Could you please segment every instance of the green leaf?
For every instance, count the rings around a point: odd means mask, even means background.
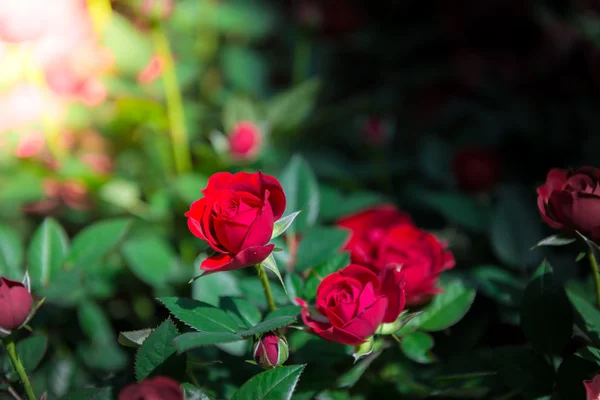
[[[537,398],[551,393],[554,382],[554,369],[542,356],[527,348],[515,347],[506,347],[497,353],[497,357],[499,364],[499,375],[506,385],[512,389],[522,394],[527,398]]]
[[[290,400],[292,396],[305,365],[295,365],[293,366],[286,366],[273,369],[260,373],[249,380],[234,394],[231,400],[245,400],[249,399],[256,400]]]
[[[544,246],[564,246],[572,243],[576,241],[576,238],[574,237],[563,234],[554,234],[543,239],[536,244],[533,248]]]
[[[590,380],[597,374],[598,368],[597,364],[584,359],[575,355],[571,355],[563,360],[558,369],[556,379],[556,388],[563,399],[584,399],[586,396],[586,392],[583,384],[581,383],[585,380]]]
[[[109,320],[104,311],[95,303],[91,301],[85,301],[78,306],[78,317],[82,330],[90,340],[100,343],[106,343],[114,341],[113,331]]]
[[[311,267],[315,267],[329,259],[341,250],[345,244],[349,236],[349,231],[339,229],[332,227],[314,227],[305,232],[298,249],[296,264],[296,271],[303,271]]]
[[[0,224],[0,276],[19,281],[23,278],[22,266],[24,250],[23,245],[16,231],[8,226]]]
[[[184,383],[181,385],[184,390],[184,399],[187,400],[210,400],[210,398],[195,386],[189,383]]]
[[[293,273],[289,273],[285,276],[284,280],[288,289],[288,297],[292,302],[297,297],[301,297],[304,292],[304,282],[302,278],[297,274]]]
[[[400,346],[406,357],[418,363],[425,364],[431,363],[435,361],[435,357],[430,352],[434,345],[433,337],[427,333],[423,332],[413,332],[403,337]]]
[[[262,309],[264,309],[268,307],[264,294],[264,290],[259,280],[257,279],[243,279],[239,281],[239,287],[242,295],[251,301]],[[288,304],[289,300],[284,291],[279,285],[273,285],[271,288],[276,305],[281,305]]]
[[[272,253],[265,259],[265,260],[261,262],[261,266],[267,270],[268,270],[274,273],[280,281],[281,284],[283,288],[287,295],[287,290],[284,282],[274,257]]]
[[[32,287],[37,288],[48,285],[50,281],[61,269],[67,253],[69,244],[67,234],[58,222],[51,218],[46,218],[34,234],[32,239],[29,245],[27,254],[28,266]]]
[[[350,370],[342,374],[337,380],[337,387],[344,388],[350,388],[354,386],[360,379],[364,373],[375,359],[383,352],[383,349],[377,349],[372,353],[368,356],[360,360],[354,364]]]
[[[262,316],[260,310],[251,302],[243,298],[222,297],[219,306],[220,309],[225,310],[237,321],[239,327],[245,328],[249,328],[259,323]]]
[[[271,239],[273,239],[279,236],[285,232],[290,226],[293,222],[296,217],[301,213],[301,211],[297,211],[284,217],[275,222]]]
[[[468,311],[475,298],[476,293],[474,289],[464,285],[459,279],[445,280],[441,285],[443,291],[439,294],[424,308],[422,313],[414,317],[401,331],[407,333],[417,329],[433,332],[444,330],[458,322]]]
[[[350,252],[344,252],[342,253],[336,254],[315,267],[306,280],[304,292],[304,298],[309,301],[314,299],[316,295],[316,291],[321,281],[327,276],[337,271],[350,264]]]
[[[190,204],[197,200],[201,197],[201,190],[206,187],[208,181],[208,177],[195,173],[188,173],[179,176],[175,179],[174,186],[176,192],[185,203]]]
[[[115,68],[120,72],[132,76],[136,76],[150,60],[152,55],[152,44],[148,36],[140,32],[129,20],[117,13],[112,13],[110,18],[103,32],[101,40],[103,45],[109,49],[114,58]],[[123,40],[126,36],[127,40]]]
[[[319,190],[317,180],[310,166],[304,159],[297,155],[294,155],[281,174],[281,183],[286,195],[287,204],[286,207],[291,215],[299,210],[304,211],[296,217],[295,222],[289,229],[290,233],[302,232],[316,223],[319,211]]]
[[[168,244],[160,238],[155,236],[130,239],[123,246],[123,254],[132,272],[141,280],[147,284],[157,288],[166,285],[169,276],[177,267],[177,262],[176,255]]]
[[[148,328],[140,330],[119,332],[118,343],[126,347],[139,348],[148,337],[154,330],[153,328]]]
[[[238,296],[242,294],[235,271],[227,271],[203,276],[200,279],[196,279],[192,284],[192,297],[195,299],[214,306],[218,306],[220,297],[231,296]],[[198,265],[198,260],[193,264]]]
[[[273,319],[281,317],[289,317],[296,318],[301,314],[302,307],[293,305],[289,306],[281,307],[275,310],[270,312],[265,318],[265,320]]]
[[[279,132],[286,132],[291,131],[299,127],[302,122],[310,115],[315,104],[316,96],[320,86],[320,82],[317,79],[309,80],[295,87],[272,98],[266,105],[266,119],[274,131]]]
[[[257,97],[262,95],[266,84],[269,66],[258,51],[243,46],[230,44],[220,47],[221,63],[221,70],[226,78],[227,84],[236,89]]]
[[[478,285],[478,289],[487,296],[497,301],[498,303],[509,306],[517,306],[520,304],[523,292],[527,284],[512,274],[511,272],[496,266],[488,265],[483,266],[479,266],[473,269],[472,273]]]
[[[244,340],[244,338],[237,334],[229,332],[191,332],[189,333],[185,333],[175,338],[173,342],[179,354],[189,350],[204,346],[211,345],[234,342]]]
[[[226,101],[223,109],[222,122],[225,129],[225,134],[229,133],[238,122],[247,121],[256,123],[260,123],[261,119],[258,111],[252,101],[244,97],[233,95]]]
[[[129,359],[124,350],[117,345],[115,341],[112,341],[104,343],[96,341],[88,343],[80,343],[77,349],[78,356],[88,368],[102,372],[116,372],[124,369],[127,365]]]
[[[66,260],[78,267],[84,267],[97,262],[106,254],[118,244],[128,231],[130,224],[130,220],[126,219],[117,219],[99,222],[85,229],[76,236],[73,240],[71,248]]]
[[[600,346],[600,311],[594,306],[581,297],[574,291],[570,289],[567,289],[566,293],[573,306],[576,313],[575,318],[575,324],[586,333],[597,346]]]
[[[187,298],[168,297],[158,298],[171,313],[175,317],[182,322],[194,329],[205,332],[230,332],[235,333],[238,329],[238,324],[227,312],[205,303]]]
[[[489,210],[474,199],[462,193],[448,193],[425,191],[420,192],[419,201],[443,215],[449,222],[459,225],[475,232],[485,232],[488,228],[490,216]]]
[[[274,330],[281,327],[289,325],[295,322],[296,318],[292,316],[280,316],[266,319],[260,323],[249,329],[237,333],[240,335],[246,337]]]
[[[169,371],[170,367],[173,363],[176,348],[172,341],[180,334],[172,321],[167,319],[153,331],[143,343],[137,353],[135,365],[135,374],[138,381],[145,379],[152,375],[153,376],[160,375],[165,372]]]
[[[531,247],[542,235],[540,218],[534,205],[535,201],[521,191],[516,189],[504,191],[504,197],[499,200],[492,219],[490,232],[492,247],[497,257],[504,263],[514,268],[524,269],[535,266],[541,257],[539,250],[531,251]]]
[[[48,345],[48,338],[45,336],[33,336],[19,341],[16,345],[16,350],[26,372],[30,374],[35,370],[42,360],[46,352]],[[19,379],[17,374],[9,358],[5,356],[3,366],[3,370],[7,372],[7,378],[12,381]]]
[[[563,288],[555,279],[550,264],[544,260],[525,290],[521,306],[521,326],[526,338],[530,341],[534,348],[543,353],[550,353],[561,354],[565,346],[570,339],[572,334],[573,318],[571,306]]]
[[[319,218],[328,221],[332,221],[341,217],[355,213],[371,207],[390,202],[382,194],[374,192],[359,191],[347,192],[342,192],[335,188],[325,185],[320,185],[320,203]]]
[[[84,389],[79,389],[60,398],[60,400],[100,400],[108,390],[109,392],[111,388],[86,388]]]

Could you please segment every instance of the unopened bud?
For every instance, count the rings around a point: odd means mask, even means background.
[[[260,339],[255,342],[253,350],[253,358],[262,368],[269,369],[275,367],[284,363],[288,359],[289,353],[288,345],[285,337],[280,337],[272,332],[270,332],[263,335]]]
[[[20,282],[15,281],[0,277],[0,334],[9,334],[23,325],[29,319],[33,305],[33,299],[26,285]]]

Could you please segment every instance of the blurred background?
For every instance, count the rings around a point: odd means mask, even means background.
[[[523,343],[518,323],[518,295],[542,257],[541,250],[530,252],[530,247],[551,231],[541,225],[534,194],[550,168],[597,164],[600,146],[598,100],[600,81],[600,3],[594,0],[375,0],[0,0],[0,249],[0,274],[20,279],[25,246],[38,224],[48,215],[58,219],[70,237],[96,221],[113,217],[132,217],[136,220],[123,254],[107,257],[85,293],[104,306],[85,310],[102,321],[109,337],[112,328],[133,329],[156,325],[160,319],[151,296],[169,293],[168,282],[185,294],[188,280],[198,272],[196,257],[205,247],[188,232],[183,215],[214,171],[262,170],[275,176],[300,175],[307,194],[304,205],[319,203],[318,224],[328,224],[341,216],[381,202],[392,202],[411,214],[417,223],[447,241],[457,257],[457,273],[477,283],[495,277],[502,285],[484,285],[471,313],[455,332],[476,332],[460,345],[440,337],[442,357],[457,349]],[[81,350],[93,353],[91,370],[117,371],[127,363],[121,349],[89,346]],[[216,302],[219,295],[240,294],[228,278],[216,278],[192,285],[193,297]],[[140,270],[138,254],[150,246],[173,263],[159,275]],[[557,274],[566,281],[584,275],[571,256],[555,249],[543,254],[556,262]],[[404,379],[401,393],[417,391],[405,370],[392,369],[382,374],[386,386]],[[81,297],[64,298],[64,287],[49,285],[42,294],[63,307],[75,307]],[[49,306],[46,319],[58,327],[77,318]],[[221,292],[212,295],[205,290],[219,284]],[[78,311],[83,333],[91,334]]]

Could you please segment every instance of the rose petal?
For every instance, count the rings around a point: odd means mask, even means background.
[[[243,250],[233,257],[228,254],[217,255],[206,259],[203,261],[200,269],[205,271],[204,275],[216,272],[226,271],[239,269],[251,266],[263,262],[272,252],[274,247],[273,243],[266,246],[251,247]]]
[[[268,201],[268,192],[262,209],[258,212],[247,233],[243,241],[242,247],[262,246],[269,242],[273,233],[274,221],[273,211],[269,202]]]
[[[384,297],[380,297],[371,306],[359,313],[356,317],[341,328],[344,331],[360,338],[367,338],[375,333],[382,322],[385,315],[388,304],[388,299]]]
[[[228,172],[220,172],[212,175],[208,180],[207,185],[205,189],[201,190],[201,193],[206,197],[213,195],[224,189],[229,189],[228,182],[233,175]]]
[[[379,278],[382,283],[381,286],[381,294],[388,299],[388,305],[383,320],[384,323],[390,323],[395,321],[404,309],[406,301],[404,286],[404,277],[402,272],[396,266],[390,266],[383,269],[379,274]]]

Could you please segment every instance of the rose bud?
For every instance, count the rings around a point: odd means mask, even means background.
[[[183,400],[184,396],[183,392],[178,382],[168,377],[159,376],[153,378],[147,379],[140,382],[131,384],[123,388],[119,394],[118,399],[119,400]]]
[[[455,261],[452,253],[446,250],[442,244],[435,236],[412,225],[405,224],[390,229],[380,241],[376,251],[376,256],[371,266],[376,271],[380,271],[390,265],[397,265],[402,266],[402,272],[404,276],[404,290],[406,294],[406,304],[412,306],[419,305],[428,301],[436,294],[440,292],[437,284],[440,274],[444,271],[454,267]]]
[[[253,352],[253,358],[260,366],[266,369],[272,368],[276,366],[281,365],[288,359],[289,351],[285,338],[277,336],[274,332],[268,332],[261,337],[254,345]]]
[[[396,321],[405,306],[405,294],[403,288],[403,277],[398,268],[384,268],[378,275],[366,267],[355,264],[350,264],[341,270],[325,277],[317,289],[316,308],[308,307],[302,300],[297,301],[303,306],[302,315],[303,322],[318,335],[325,339],[347,345],[358,346],[362,344],[375,333],[382,323],[390,323]]]
[[[337,221],[337,226],[350,230],[351,234],[350,238],[344,249],[351,252],[352,262],[363,265],[370,265],[374,258],[377,245],[389,229],[396,225],[407,224],[412,224],[412,220],[408,215],[398,211],[395,206],[386,204],[371,208],[365,210],[355,214],[347,216]]]
[[[471,192],[477,192],[486,191],[492,188],[500,179],[500,161],[498,155],[495,151],[482,149],[466,148],[458,152],[453,162],[454,172],[460,186],[463,190]]]
[[[0,329],[6,332],[12,331],[22,326],[27,320],[32,311],[33,299],[29,291],[23,283],[0,277]]]
[[[216,173],[209,178],[207,186],[202,192],[204,197],[194,202],[185,216],[188,217],[188,226],[192,234],[208,243],[216,253],[203,261],[200,268],[207,273],[239,269],[260,263],[270,255],[274,248],[274,244],[267,244],[271,238],[275,221],[283,215],[286,205],[286,198],[280,183],[273,177],[260,172],[254,173],[241,172],[234,174],[226,172]]]
[[[236,124],[228,135],[229,151],[232,158],[239,161],[249,161],[255,159],[260,152],[262,141],[262,134],[258,126],[251,122],[243,121]]]
[[[537,189],[538,197],[538,208],[543,219],[551,228],[571,232],[578,231],[587,236],[595,242],[600,242],[600,169],[589,167],[583,167],[578,169],[568,171],[557,169],[550,170],[547,176],[546,183]]]

